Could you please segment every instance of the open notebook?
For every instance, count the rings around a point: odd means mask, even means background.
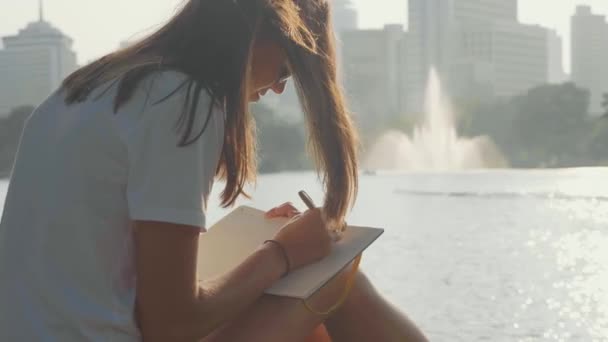
[[[221,275],[233,269],[250,255],[265,241],[273,238],[276,232],[288,221],[284,218],[268,220],[264,216],[264,212],[247,206],[241,206],[230,213],[210,228],[208,232],[202,235],[199,241],[198,272],[199,280],[208,280]],[[317,263],[293,271],[286,277],[280,280],[267,290],[267,294],[304,299],[308,298],[324,285],[380,236],[384,231],[383,229],[359,227],[352,226],[348,228],[342,239],[334,247],[331,255]]]

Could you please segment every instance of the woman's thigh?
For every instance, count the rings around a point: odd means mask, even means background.
[[[220,342],[224,341],[239,342],[283,342],[290,341],[323,342],[328,341],[322,339],[324,331],[315,331],[322,323],[322,318],[309,313],[303,306],[299,300],[270,296],[264,296],[237,318],[224,326],[202,341],[207,342]]]
[[[331,341],[323,325],[326,316],[321,316],[310,312],[304,305],[301,300],[265,295],[237,318],[224,326],[205,339],[204,342],[221,342],[225,341],[238,342],[296,342],[300,341],[311,342],[324,342]],[[344,293],[347,280],[351,272],[351,268],[347,267],[316,293],[308,301],[309,305],[320,310],[332,307]]]

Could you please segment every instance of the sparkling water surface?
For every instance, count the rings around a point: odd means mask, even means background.
[[[574,169],[545,171],[477,171],[454,173],[383,173],[362,176],[358,201],[347,221],[351,224],[385,227],[386,233],[364,254],[363,269],[387,297],[416,321],[433,341],[608,341],[608,169]],[[253,200],[239,202],[264,209],[288,200],[298,204],[297,190],[306,189],[320,204],[322,199],[321,188],[314,173],[285,173],[260,177],[257,187],[251,191]],[[209,223],[217,221],[227,211],[218,207],[217,197],[223,184],[217,184],[208,211]],[[8,185],[8,181],[0,181],[0,209]]]

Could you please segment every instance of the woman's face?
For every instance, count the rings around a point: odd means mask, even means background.
[[[249,99],[252,102],[256,102],[270,90],[274,91],[277,95],[283,93],[287,80],[291,76],[288,66],[286,54],[279,44],[268,40],[259,40],[254,43],[252,55],[250,82],[248,88],[250,92]]]

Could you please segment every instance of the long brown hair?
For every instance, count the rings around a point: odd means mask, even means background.
[[[63,86],[67,91],[66,103],[70,104],[83,101],[88,98],[93,89],[110,80],[118,80],[118,89],[114,104],[114,112],[127,102],[145,77],[158,70],[173,69],[185,73],[189,78],[182,86],[187,88],[186,102],[179,121],[182,132],[179,144],[185,146],[197,140],[203,132],[193,132],[192,125],[197,114],[196,106],[203,90],[212,97],[212,104],[221,105],[225,110],[225,132],[223,149],[217,175],[227,183],[222,195],[222,206],[233,205],[247,182],[255,180],[256,168],[255,126],[248,110],[248,95],[247,88],[253,42],[261,35],[273,37],[285,49],[307,120],[310,134],[309,146],[323,180],[326,192],[324,211],[330,220],[341,220],[354,200],[358,184],[357,153],[358,144],[355,130],[345,104],[344,97],[337,80],[335,43],[330,16],[329,0],[189,0],[173,18],[156,32],[127,48],[110,54],[78,70],[64,81]]]

